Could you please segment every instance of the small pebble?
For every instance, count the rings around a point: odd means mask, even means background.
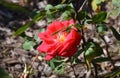
[[[48,65],[45,65],[43,72],[46,74],[44,75],[50,76],[52,72],[51,66],[50,68]]]
[[[16,64],[15,67],[17,69],[21,69],[22,68],[20,64]]]

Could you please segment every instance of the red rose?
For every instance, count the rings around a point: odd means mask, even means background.
[[[50,60],[56,56],[60,56],[69,57],[73,56],[77,50],[77,44],[78,46],[81,40],[81,36],[80,34],[74,26],[71,25],[74,25],[74,20],[68,20],[70,21],[65,21],[63,22],[59,21],[55,21],[53,22],[49,25],[44,33],[39,33],[38,35],[43,41],[41,45],[37,48],[38,51],[44,53],[42,52],[47,53],[47,55],[45,59],[48,60]],[[69,31],[69,32],[65,30],[69,27],[67,26],[72,26],[70,30]]]

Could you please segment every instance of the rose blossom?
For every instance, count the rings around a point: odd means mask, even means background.
[[[50,60],[56,56],[60,56],[69,57],[73,56],[77,51],[77,44],[78,46],[81,40],[81,36],[79,32],[76,30],[78,29],[73,26],[75,22],[73,21],[75,20],[68,20],[70,21],[65,21],[63,22],[59,21],[55,21],[50,24],[47,28],[45,32],[41,33],[38,34],[38,35],[43,42],[42,43],[37,49],[38,51],[42,53],[46,53],[47,54],[45,59],[48,60]],[[71,25],[71,28],[67,30],[68,26],[69,28]]]

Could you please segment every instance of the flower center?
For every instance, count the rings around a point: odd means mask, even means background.
[[[64,42],[66,38],[66,34],[64,33],[58,33],[57,37],[57,41],[62,42]]]

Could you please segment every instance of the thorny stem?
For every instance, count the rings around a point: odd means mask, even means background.
[[[73,64],[71,62],[71,65],[70,65],[72,69],[75,76],[75,78],[77,78],[77,75],[74,68]]]
[[[108,49],[109,46],[104,38],[104,37],[99,34],[99,35],[104,42],[106,46],[106,49],[107,55],[110,60],[113,67],[115,67],[114,64],[113,60],[112,60],[110,55]],[[95,66],[95,73],[97,73],[97,70]],[[91,11],[90,12],[92,18],[93,16],[93,15]],[[96,28],[96,24],[92,24],[95,26]],[[93,63],[93,65],[94,65],[94,64]]]
[[[85,52],[85,47],[86,41],[84,35],[83,25],[82,27],[81,25],[81,32],[82,36],[81,34],[83,43],[82,46],[82,47]],[[78,16],[78,13],[75,14],[77,14],[76,19],[77,19],[79,24],[82,25]]]
[[[104,37],[99,34],[99,35],[104,42],[106,46],[106,49],[107,55],[110,60],[113,67],[115,67],[114,64],[113,60],[112,60],[110,55],[108,49],[109,46],[104,38]]]
[[[98,77],[97,65],[93,62],[91,63],[93,64],[95,71],[95,78],[99,78]]]
[[[80,18],[79,18],[78,14],[82,9],[86,3],[87,1],[88,0],[84,0],[83,4],[81,6],[78,10],[78,12],[75,7],[74,7],[76,14],[76,20],[78,20],[78,23],[81,25],[83,24],[80,22]],[[82,47],[85,52],[85,47],[86,41],[84,35],[83,26],[81,26],[81,35],[82,33],[81,37],[82,35],[82,40],[83,42]],[[79,6],[78,4],[77,6]],[[74,6],[74,3],[73,4]],[[76,2],[76,4],[77,4],[77,3]]]
[[[86,41],[84,36],[84,30],[83,30],[83,26],[82,23],[80,22],[80,19],[78,15],[78,13],[82,10],[83,7],[84,7],[84,5],[86,4],[87,0],[84,1],[82,5],[79,9],[78,11],[75,10],[76,13],[76,19],[78,21],[79,25],[82,25],[81,27],[81,33],[82,35],[81,36],[82,36],[82,41],[83,41],[82,47],[85,52],[85,44],[86,44]],[[72,64],[71,64],[71,67],[73,71],[74,72],[75,78],[77,78],[77,74],[75,73],[75,70]],[[75,9],[75,8],[74,8]]]

